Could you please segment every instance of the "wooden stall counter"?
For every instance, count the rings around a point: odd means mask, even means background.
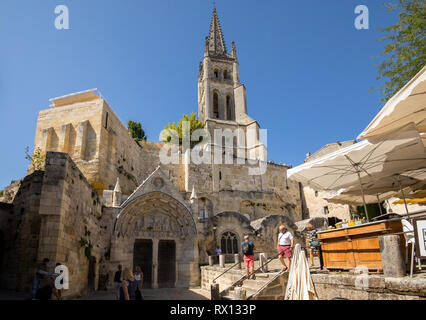
[[[321,245],[324,266],[328,269],[352,269],[359,266],[364,266],[371,270],[383,270],[383,268],[378,237],[382,235],[398,233],[402,232],[402,225],[400,219],[392,219],[362,224],[349,227],[316,232]],[[405,249],[405,241],[403,235],[400,233],[401,245]]]

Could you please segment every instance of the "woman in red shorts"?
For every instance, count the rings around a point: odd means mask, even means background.
[[[283,265],[282,272],[288,270],[288,268],[285,262],[284,257],[288,262],[288,266],[290,266],[292,254],[292,249],[294,245],[294,241],[293,236],[287,229],[283,224],[279,228],[280,233],[279,231],[277,246],[277,250],[279,254],[279,259],[280,261]]]

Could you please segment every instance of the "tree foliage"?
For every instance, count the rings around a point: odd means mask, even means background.
[[[384,5],[389,11],[399,10],[399,21],[395,24],[385,28],[380,28],[381,31],[388,34],[378,41],[384,42],[388,41],[383,52],[379,55],[387,58],[378,66],[378,79],[386,78],[385,84],[378,88],[380,90],[383,97],[382,101],[385,102],[396,93],[425,66],[426,62],[426,2],[423,0],[396,0],[396,3],[385,2]]]
[[[167,124],[161,134],[161,141],[166,143],[171,141],[172,131],[176,132],[179,138],[179,145],[182,145],[183,129],[183,124],[185,121],[189,122],[190,137],[192,137],[193,132],[199,129],[205,129],[205,124],[197,119],[196,113],[192,112],[189,116],[184,114],[182,119],[176,124],[175,122]],[[202,142],[202,137],[197,141],[190,141],[190,148],[192,148],[201,142]]]
[[[29,171],[32,172],[39,170],[43,170],[45,166],[46,162],[46,153],[42,151],[39,147],[37,147],[32,155],[29,154],[29,147],[26,147],[25,152],[25,159],[26,159],[30,162],[30,166]]]
[[[142,126],[140,122],[137,122],[130,120],[128,122],[128,130],[133,139],[137,141],[140,140],[147,140],[147,136],[142,128]]]

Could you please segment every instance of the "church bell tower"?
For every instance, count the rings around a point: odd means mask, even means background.
[[[245,87],[240,81],[236,45],[232,42],[231,53],[228,53],[216,8],[214,6],[210,27],[209,34],[205,39],[203,60],[199,66],[198,93],[198,114],[199,120],[205,123],[207,128],[213,137],[213,133],[214,129],[228,129],[232,130],[239,129],[244,131],[244,145],[242,146],[238,142],[238,148],[244,149],[244,157],[251,158],[256,157],[252,151],[256,151],[260,144],[259,140],[259,123],[248,116],[247,112],[246,91]]]

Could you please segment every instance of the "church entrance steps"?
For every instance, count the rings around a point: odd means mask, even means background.
[[[236,300],[259,299],[267,297],[269,299],[274,300],[284,297],[285,289],[287,282],[288,273],[264,273],[260,278],[257,274],[255,280],[251,279],[245,279],[241,284],[234,287],[229,288],[228,290],[224,290],[222,298],[224,300]]]

